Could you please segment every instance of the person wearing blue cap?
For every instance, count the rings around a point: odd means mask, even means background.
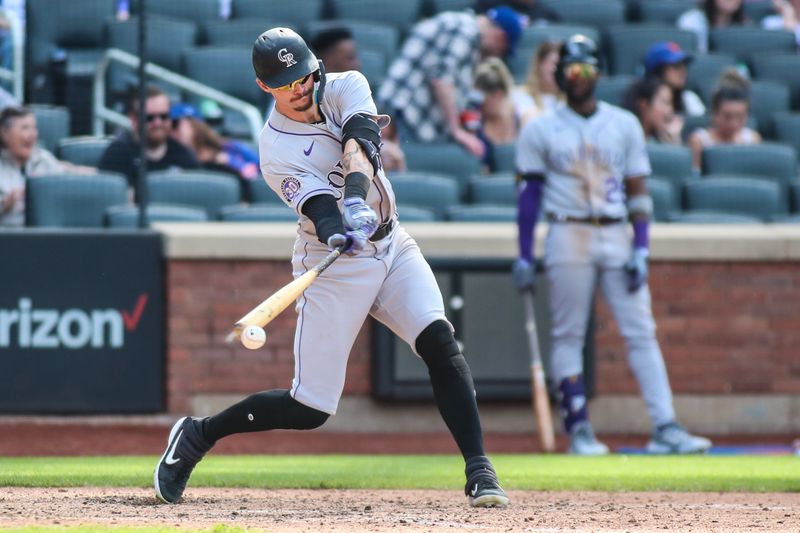
[[[528,19],[507,6],[500,6],[477,16],[473,11],[447,11],[418,23],[413,27],[400,52],[389,68],[388,74],[377,95],[378,107],[396,121],[400,137],[403,141],[428,142],[455,141],[477,157],[483,157],[484,146],[475,134],[467,130],[459,120],[474,81],[474,70],[480,59],[486,57],[508,57],[512,55]]]
[[[699,96],[694,92],[687,88],[688,64],[692,61],[693,57],[681,49],[677,43],[668,41],[654,43],[646,52],[644,60],[645,72],[647,77],[657,77],[669,86],[672,91],[672,100],[675,113],[681,116],[702,116],[706,110],[705,106]]]

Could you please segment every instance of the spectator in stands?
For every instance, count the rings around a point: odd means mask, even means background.
[[[684,13],[677,19],[677,26],[681,29],[692,31],[697,35],[698,49],[701,53],[707,52],[709,47],[709,35],[711,30],[744,24],[745,16],[743,0],[704,0],[702,7],[695,8]]]
[[[333,27],[319,32],[309,44],[316,57],[322,61],[327,72],[343,72],[353,70],[360,70],[361,66],[357,51],[356,43],[350,30],[344,27]]]
[[[798,19],[798,12],[800,12],[800,0],[773,0],[774,15],[770,15],[761,20],[761,26],[766,29],[775,30],[783,30],[795,33],[797,44],[800,45],[800,22]]]
[[[513,87],[513,77],[503,61],[495,57],[490,57],[479,64],[475,74],[475,88],[482,94],[482,101],[480,107],[480,128],[477,135],[484,144],[484,154],[483,161],[484,169],[490,173],[496,170],[494,146],[505,144],[514,144],[518,135],[520,122],[515,110],[511,94]]]
[[[559,22],[559,16],[553,11],[542,5],[536,0],[477,0],[476,5],[476,12],[483,13],[489,10],[500,6],[505,5],[528,17],[531,23]]]
[[[522,123],[537,115],[554,108],[564,100],[563,92],[559,89],[555,79],[555,72],[558,61],[561,43],[548,41],[540,44],[533,57],[526,79],[525,84],[513,90],[512,94],[517,114],[520,118]]]
[[[97,169],[77,165],[57,160],[49,151],[37,145],[38,131],[34,114],[28,108],[13,106],[0,110],[0,226],[23,226],[25,219],[25,199],[26,179],[43,175],[65,173],[93,173]]]
[[[749,82],[735,69],[729,69],[724,72],[712,96],[712,122],[711,127],[698,129],[692,133],[689,139],[689,145],[693,154],[693,164],[696,170],[702,170],[702,153],[705,148],[721,144],[757,144],[761,142],[761,137],[758,132],[746,126],[749,113]]]
[[[505,57],[512,53],[522,33],[525,19],[509,7],[497,7],[480,16],[470,12],[444,12],[416,24],[412,29],[399,55],[391,65],[386,79],[378,92],[378,107],[388,112],[396,122],[401,141],[431,142],[452,140],[460,144],[477,157],[483,157],[484,148],[480,139],[461,125],[459,118],[465,104],[465,99],[473,85],[473,71],[480,57]]]
[[[640,122],[648,142],[672,144],[681,144],[681,131],[683,127],[683,119],[673,111],[673,92],[668,84],[656,76],[648,76],[633,83],[626,93],[624,100],[624,107],[636,115]]]
[[[148,170],[195,169],[199,167],[198,161],[188,148],[170,137],[171,127],[170,100],[167,94],[156,86],[148,86],[145,107],[147,126],[146,153]],[[138,117],[139,105],[138,88],[134,88],[129,96],[127,104],[127,112],[133,131],[124,131],[110,144],[102,155],[98,167],[103,170],[118,172],[127,177],[129,185],[135,189],[140,148],[138,140]]]
[[[203,121],[203,117],[195,107],[189,104],[177,103],[172,106],[171,115],[173,127],[172,132],[173,138],[192,150],[202,168],[213,171],[228,173],[244,181],[262,179],[259,167],[259,158],[257,152],[242,142],[233,140],[223,139],[210,125]]]
[[[692,60],[692,56],[683,51],[676,42],[660,42],[652,45],[646,52],[644,63],[646,77],[654,76],[664,81],[670,88],[672,92],[672,101],[675,113],[685,116],[700,116],[706,113],[705,105],[697,94],[686,87],[688,71],[688,65]]]

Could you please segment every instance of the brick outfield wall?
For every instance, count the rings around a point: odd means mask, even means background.
[[[651,263],[651,288],[659,338],[675,394],[800,394],[800,268],[793,262],[694,262],[660,261]],[[293,373],[292,347],[295,315],[289,308],[269,326],[267,347],[255,351],[224,344],[223,338],[233,322],[261,300],[291,280],[289,261],[205,260],[171,260],[167,262],[167,410],[172,413],[188,413],[192,396],[199,394],[246,394],[261,390],[289,387]],[[597,393],[638,395],[638,388],[628,368],[626,352],[608,308],[602,303],[598,310],[597,353]],[[364,327],[349,358],[345,395],[370,395],[369,329]]]

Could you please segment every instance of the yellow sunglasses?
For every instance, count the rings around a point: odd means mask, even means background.
[[[596,66],[586,63],[574,63],[567,66],[564,71],[564,74],[567,79],[575,79],[579,78],[588,79],[592,79],[598,76],[598,70]]]
[[[305,84],[306,82],[313,73],[310,73],[305,76],[290,83],[276,88],[273,90],[281,91],[285,91],[294,90],[296,86]]]

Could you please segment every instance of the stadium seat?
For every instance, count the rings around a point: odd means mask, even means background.
[[[447,212],[447,219],[453,222],[515,222],[517,217],[517,210],[515,206],[485,204],[487,205],[459,205],[450,207]]]
[[[427,222],[436,220],[436,216],[432,210],[420,207],[408,205],[398,205],[397,210],[400,223],[407,222]]]
[[[775,14],[774,5],[772,0],[749,0],[744,2],[744,7],[745,17],[750,21],[758,23],[764,18],[769,15]]]
[[[676,199],[676,194],[672,181],[655,176],[650,176],[647,180],[647,187],[654,204],[654,217],[655,221],[662,222],[668,221],[673,213],[679,209],[679,203]]]
[[[692,175],[692,155],[690,150],[686,146],[655,143],[647,143],[647,151],[651,165],[653,174],[670,178],[677,178],[682,179]]]
[[[86,136],[65,137],[58,142],[56,153],[59,159],[78,165],[83,165],[93,167],[97,167],[103,153],[112,140],[110,137]]]
[[[199,222],[208,221],[208,216],[205,209],[180,205],[150,203],[146,208],[145,215],[147,224],[155,222]],[[139,226],[139,206],[133,205],[124,205],[109,207],[105,212],[106,225],[113,228],[134,228]]]
[[[262,178],[258,178],[254,180],[246,180],[242,181],[244,200],[251,203],[266,204],[277,204],[284,205],[280,197],[276,194],[270,188]]]
[[[199,47],[185,50],[183,54],[183,73],[188,77],[263,109],[266,105],[267,97],[255,82],[252,64],[251,47]]]
[[[598,29],[592,26],[584,25],[553,24],[535,25],[527,27],[523,32],[514,55],[506,61],[516,82],[520,83],[524,82],[538,47],[544,42],[563,41],[575,34],[582,34],[592,39],[601,47],[601,35]]]
[[[232,19],[274,20],[288,23],[289,27],[302,34],[306,30],[306,26],[309,22],[323,17],[324,0],[233,0],[232,7]],[[265,27],[262,31],[270,28]]]
[[[110,206],[126,204],[128,199],[127,182],[123,176],[112,173],[101,173],[93,175],[82,175],[64,174],[36,177],[27,180],[26,199],[26,225],[41,227],[104,227],[105,213]]]
[[[148,0],[147,4],[148,16],[160,16],[174,19],[190,21],[196,25],[200,33],[201,40],[205,33],[206,26],[209,22],[214,21],[219,19],[219,0],[196,0],[186,1],[164,0]]]
[[[470,201],[474,204],[486,204],[512,206],[517,206],[517,198],[516,179],[511,175],[506,176],[482,176],[473,178],[470,183]]]
[[[696,0],[672,0],[668,1],[660,0],[641,0],[638,5],[640,20],[645,23],[655,23],[675,25],[677,18],[685,12],[695,8],[697,4]]]
[[[35,116],[39,135],[39,144],[49,151],[55,153],[59,141],[64,138],[70,136],[70,110],[66,107],[54,106],[42,104],[34,104],[28,106]]]
[[[252,46],[257,37],[267,29],[275,26],[284,25],[279,21],[268,21],[260,18],[253,19],[216,20],[207,22],[205,29],[205,43],[210,46],[221,47],[231,47],[248,48]]]
[[[147,177],[147,197],[150,202],[185,205],[205,208],[210,219],[218,219],[220,210],[224,207],[239,203],[241,198],[240,186],[238,180],[228,174],[198,171],[184,171],[178,172],[167,171],[149,173]]]
[[[105,51],[106,44],[104,31],[106,20],[113,17],[116,11],[117,0],[74,0],[55,2],[51,0],[28,0],[25,4],[26,58],[25,71],[29,78],[46,67],[56,49],[65,50],[67,57],[67,75],[89,75],[94,73],[97,63]]]
[[[790,108],[800,110],[800,55],[796,54],[767,54],[754,56],[752,68],[755,78],[759,81],[770,81],[784,84],[788,86],[790,91]]]
[[[769,81],[755,81],[751,83],[751,93],[750,112],[757,122],[759,131],[765,138],[774,138],[775,127],[774,124],[774,116],[778,113],[787,112],[790,108],[790,91],[788,85],[779,82]]]
[[[361,65],[360,71],[367,79],[374,92],[380,85],[385,77],[387,70],[387,65],[385,57],[383,53],[375,50],[360,48],[358,51],[358,55]]]
[[[719,145],[704,149],[702,158],[703,174],[753,175],[771,179],[786,186],[797,177],[797,152],[793,147],[775,143],[765,143],[753,145]]]
[[[686,211],[672,215],[669,221],[675,223],[696,224],[759,224],[764,222],[758,217],[712,210],[694,210],[692,211]]]
[[[718,53],[707,53],[693,55],[693,59],[688,66],[688,78],[687,85],[702,97],[710,94],[720,77],[723,71],[736,66],[736,59],[733,55]],[[709,101],[705,101],[707,105]]]
[[[763,221],[768,221],[777,216],[785,215],[788,211],[785,200],[782,196],[779,184],[761,179],[742,176],[729,176],[716,175],[686,183],[685,188],[686,209],[690,211],[699,210],[709,210],[757,217]]]
[[[616,24],[621,24],[625,22],[626,10],[625,2],[621,0],[538,0],[540,4],[556,13],[561,21],[569,23],[590,25],[603,29]]]
[[[800,213],[800,183],[795,183],[790,186],[790,195],[791,211],[795,213]]]
[[[474,8],[475,2],[474,0],[429,0],[433,14],[439,13],[445,11],[457,11]]]
[[[610,28],[607,38],[607,46],[610,63],[610,72],[617,75],[624,74],[640,74],[644,72],[643,62],[646,52],[651,45],[663,41],[672,41],[677,43],[683,50],[692,51],[697,49],[696,35],[692,32],[675,28],[674,26],[650,24],[625,24]]]
[[[437,220],[444,220],[446,211],[450,207],[459,203],[459,188],[457,182],[450,177],[428,173],[406,172],[408,173],[396,173],[390,176],[391,185],[394,191],[397,203],[430,209],[434,214]]]
[[[320,20],[308,22],[308,33],[310,40],[320,32],[331,28],[342,27],[350,29],[359,51],[380,51],[384,56],[387,66],[396,55],[400,45],[400,34],[398,29],[393,26],[376,22],[368,22],[357,20],[348,20],[336,19],[332,20]]]
[[[623,103],[624,97],[629,88],[636,80],[636,76],[625,74],[611,76],[603,76],[598,79],[595,92],[597,99],[620,107]]]
[[[784,53],[793,53],[796,49],[796,43],[794,34],[786,31],[768,30],[755,27],[738,26],[719,29],[710,31],[710,47],[712,51],[730,54],[749,64],[755,55],[770,52],[775,54]]]
[[[388,1],[384,0],[330,0],[336,18],[368,21],[385,24],[392,24],[404,33],[417,21],[421,13],[421,0]]]
[[[516,170],[515,153],[516,155],[516,146],[513,142],[508,144],[496,145],[493,147],[494,155],[494,167],[490,170],[494,173],[514,173]]]
[[[776,138],[779,142],[792,145],[800,154],[800,113],[779,113],[774,116],[774,122]]]
[[[460,195],[462,198],[466,194],[469,181],[472,177],[480,173],[480,161],[469,153],[459,145],[454,143],[433,143],[429,144],[415,143],[403,143],[402,147],[409,172],[429,172],[449,176],[456,179],[459,186]]]
[[[230,222],[298,222],[298,216],[294,210],[285,205],[267,204],[252,204],[248,206],[237,205],[227,206],[220,210],[220,220]]]

